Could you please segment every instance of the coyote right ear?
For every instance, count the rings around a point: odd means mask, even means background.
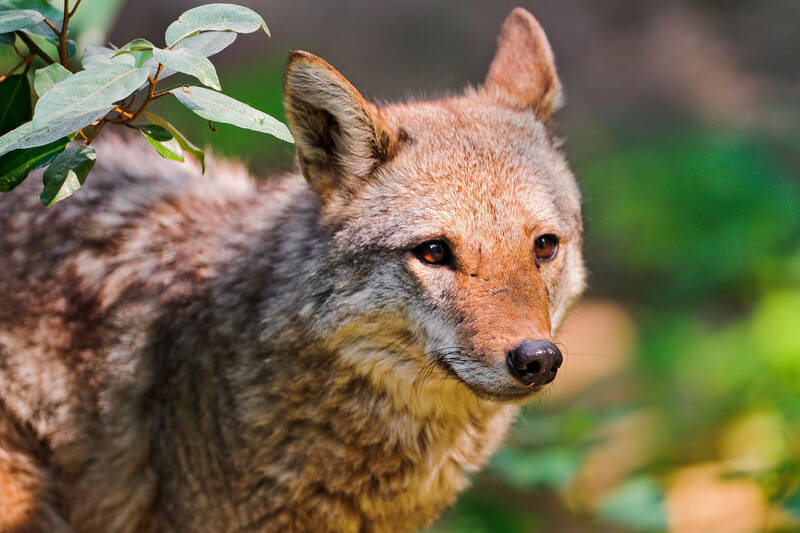
[[[336,192],[351,192],[383,162],[391,158],[397,147],[397,138],[381,118],[378,109],[363,98],[360,94],[337,70],[320,58],[307,52],[296,51],[291,54],[286,67],[284,87],[284,104],[291,131],[297,144],[298,156],[303,174],[313,189],[324,201]]]
[[[516,109],[531,110],[543,121],[548,121],[551,115],[562,103],[561,85],[557,75],[553,54],[545,33],[535,18],[527,10],[518,7],[512,10],[504,22],[498,40],[498,47],[483,86],[482,92]]]

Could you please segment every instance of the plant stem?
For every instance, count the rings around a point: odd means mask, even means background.
[[[69,21],[71,14],[69,8],[69,0],[64,0],[64,12],[61,30],[59,37],[59,55],[62,66],[66,67],[68,66],[67,47],[67,33]]]
[[[134,120],[140,116],[145,110],[149,104],[154,98],[154,93],[157,82],[160,75],[163,69],[163,64],[159,63],[155,76],[149,79],[150,85],[146,97],[139,108],[135,111],[131,120]]]
[[[118,106],[115,106],[113,110],[115,112],[129,120],[133,120],[135,118],[134,115],[122,109]]]
[[[95,130],[91,135],[91,136],[87,138],[84,144],[89,145],[92,141],[100,132],[105,126],[108,122],[104,119],[100,121]]]
[[[17,31],[16,34],[26,45],[30,52],[34,53],[44,60],[47,64],[53,64],[56,62],[37,45],[33,41],[27,34],[21,31]]]
[[[36,56],[36,54],[31,52],[31,53],[15,66],[7,73],[1,76],[0,77],[0,82],[4,81],[21,67],[30,63]]]
[[[70,19],[75,13],[79,6],[81,2],[81,0],[77,0],[76,4],[73,7],[69,14]]]
[[[48,27],[55,33],[55,35],[60,37],[60,32],[51,21],[46,18],[45,18],[43,22],[45,22]]]

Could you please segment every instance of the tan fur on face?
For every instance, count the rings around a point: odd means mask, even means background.
[[[0,199],[0,444],[0,530],[101,532],[222,531],[396,532],[429,526],[468,483],[465,473],[480,469],[499,445],[523,397],[503,361],[506,352],[523,338],[549,338],[584,286],[579,190],[544,121],[553,107],[554,67],[542,32],[528,13],[515,10],[506,22],[485,87],[450,99],[379,106],[367,102],[345,78],[321,59],[304,52],[293,53],[286,68],[285,103],[302,170],[257,185],[240,167],[209,159],[205,176],[192,162],[183,165],[158,158],[146,145],[109,136],[97,144],[99,159],[85,187],[53,208],[43,209],[37,200],[39,173]],[[426,239],[447,239],[457,260],[453,268],[424,265],[410,251]],[[560,251],[552,262],[537,266],[533,259],[533,240],[544,232],[559,235]]]

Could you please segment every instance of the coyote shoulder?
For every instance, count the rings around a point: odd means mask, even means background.
[[[258,184],[236,165],[216,161],[202,178],[197,168],[163,161],[116,137],[98,145],[101,155],[87,185],[71,199],[45,210],[29,185],[0,198],[0,531],[407,531],[430,525],[466,484],[465,473],[479,469],[500,443],[518,407],[552,381],[563,359],[551,336],[584,287],[580,193],[548,124],[562,94],[551,51],[539,23],[519,7],[504,21],[495,56],[482,87],[439,100],[377,106],[366,101],[343,76],[323,60],[306,52],[292,52],[285,73],[285,106],[297,147],[299,171]]]

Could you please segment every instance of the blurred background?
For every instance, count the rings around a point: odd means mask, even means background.
[[[300,48],[320,54],[347,76],[368,98],[379,100],[443,96],[482,81],[495,48],[497,30],[512,7],[522,4],[538,18],[551,40],[568,104],[556,117],[567,154],[585,194],[586,256],[591,273],[588,294],[559,333],[567,361],[551,391],[524,411],[503,448],[431,532],[647,531],[722,532],[800,531],[800,35],[800,1],[686,0],[436,1],[373,2],[362,0],[276,2],[237,0],[262,14],[274,35],[248,34],[214,58],[225,93],[285,120],[281,106],[282,69],[288,50]],[[83,42],[122,44],[138,36],[163,46],[163,29],[183,11],[200,3],[196,0],[86,0],[80,11]],[[164,98],[153,105],[197,142],[247,162],[257,174],[292,167],[293,147],[269,137],[219,124],[213,133],[202,120]]]

